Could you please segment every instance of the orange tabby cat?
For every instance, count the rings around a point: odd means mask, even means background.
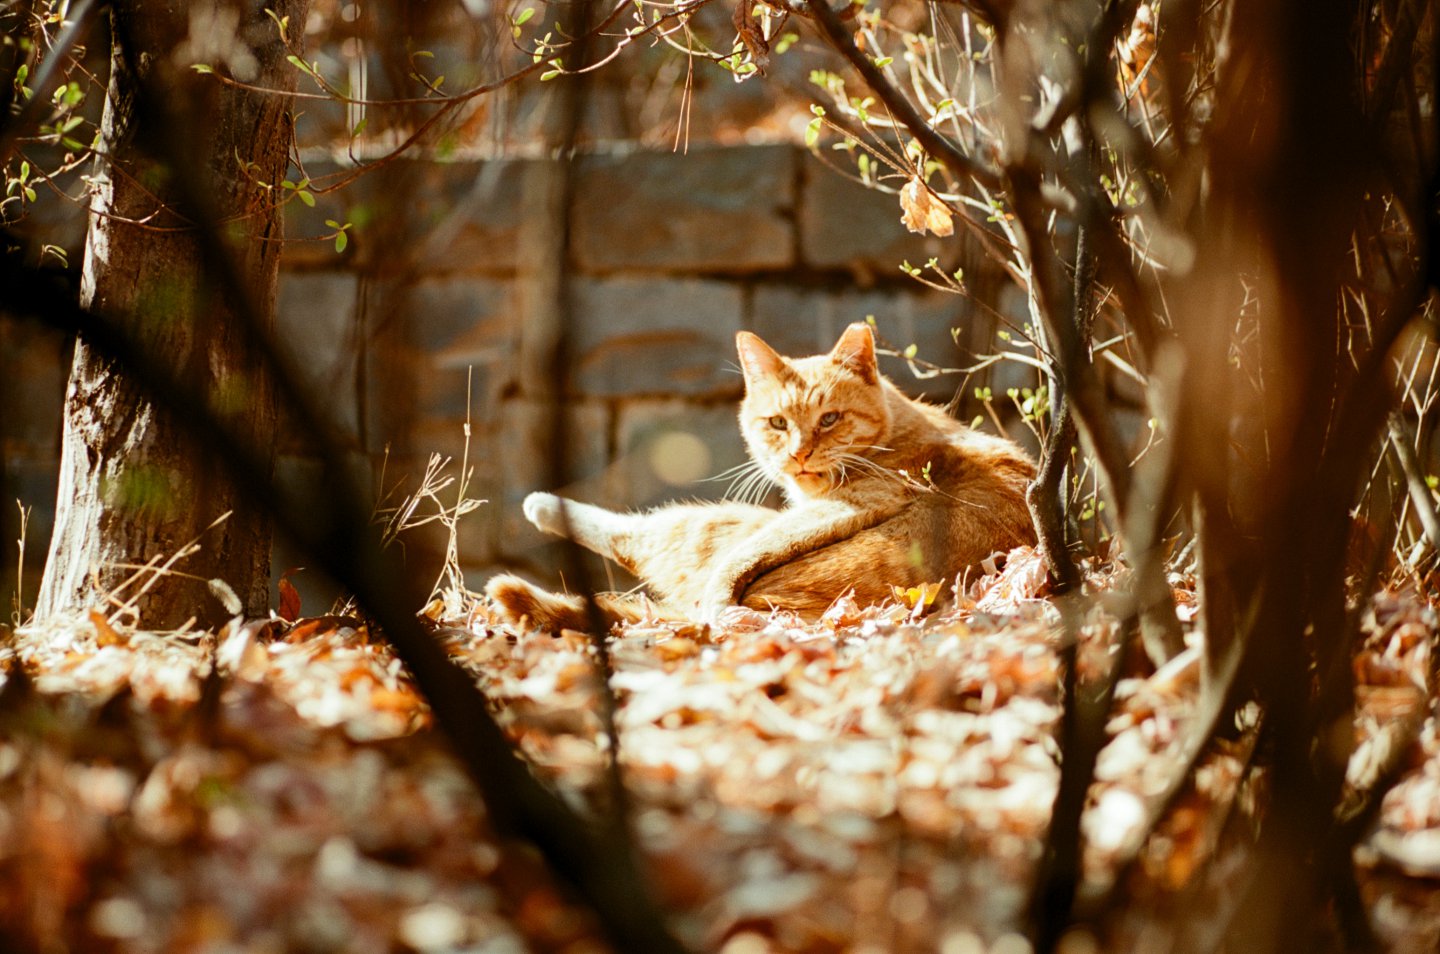
[[[847,328],[829,355],[784,359],[753,333],[740,332],[736,339],[746,387],[739,422],[753,460],[784,492],[788,504],[781,511],[740,502],[672,504],[643,513],[617,513],[543,493],[531,493],[524,502],[524,515],[539,529],[569,538],[636,573],[665,614],[709,620],[728,604],[789,610],[814,619],[848,590],[864,605],[890,597],[892,587],[951,580],[993,553],[1035,541],[1024,493],[1035,468],[1024,452],[1010,441],[972,431],[937,408],[907,397],[878,371],[871,327],[857,323]],[[547,593],[510,574],[493,578],[486,590],[510,618],[552,628],[586,628],[585,604],[577,597]],[[637,620],[646,608],[639,598],[608,596],[598,602],[609,619]]]

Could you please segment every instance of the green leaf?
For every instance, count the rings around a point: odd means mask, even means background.
[[[198,64],[192,64],[191,69],[200,74],[213,74],[214,71],[212,67],[206,64],[196,63]]]
[[[300,189],[296,193],[302,202],[308,207],[315,208],[316,201],[314,197],[310,192]]]
[[[527,7],[517,14],[512,23],[517,27],[522,26],[530,20],[535,14],[535,9]]]
[[[821,130],[822,120],[818,115],[810,121],[807,125],[804,137],[804,143],[807,148],[812,148],[817,144]]]
[[[543,82],[551,80],[561,75],[561,70],[549,70],[541,74],[540,79]]]
[[[368,125],[368,116],[362,118],[354,127],[351,134],[352,138],[358,138],[363,132]]]
[[[893,62],[893,56],[885,56],[877,58],[873,61],[875,66],[882,69]]]
[[[265,14],[271,18],[277,26],[280,38],[284,42],[288,43],[288,33],[289,15],[282,17],[270,9],[264,9]]]
[[[330,219],[326,219],[325,224],[326,226],[337,230],[341,229],[340,225],[336,220]]]
[[[909,358],[914,358],[918,351],[917,345],[913,343],[905,348],[903,352],[904,357]]]
[[[334,243],[334,247],[337,254],[343,252],[347,246],[348,242],[348,233],[342,230],[335,235]]]

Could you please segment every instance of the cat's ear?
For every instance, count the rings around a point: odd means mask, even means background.
[[[747,384],[754,380],[784,376],[788,369],[780,355],[776,352],[758,336],[748,331],[739,331],[736,337],[737,349]]]
[[[867,323],[856,322],[847,327],[830,354],[832,361],[853,371],[869,384],[878,382],[879,374],[876,358],[873,331]]]

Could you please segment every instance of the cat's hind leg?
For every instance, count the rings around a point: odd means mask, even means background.
[[[557,632],[563,629],[585,631],[591,628],[591,619],[583,598],[577,595],[554,593],[535,586],[513,574],[502,574],[490,579],[485,591],[507,621],[517,624],[526,621],[535,628]],[[595,605],[604,624],[639,622],[654,615],[654,607],[644,597],[608,594],[596,594]]]

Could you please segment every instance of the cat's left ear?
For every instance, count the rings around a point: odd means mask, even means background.
[[[873,384],[878,381],[879,373],[876,358],[873,332],[869,324],[857,322],[848,326],[831,352],[830,357],[833,362],[846,367],[857,374],[868,383]]]

